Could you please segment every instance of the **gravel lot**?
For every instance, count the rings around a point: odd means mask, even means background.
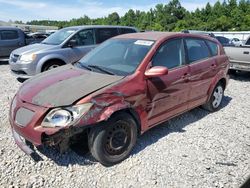
[[[238,187],[247,179],[250,173],[250,74],[233,77],[226,91],[222,109],[215,113],[210,114],[199,108],[195,109],[151,130],[139,138],[132,155],[122,163],[112,167],[106,168],[94,161],[90,154],[80,156],[71,150],[65,154],[61,155],[55,150],[51,148],[43,148],[41,153],[44,160],[36,163],[28,156],[25,155],[15,144],[12,137],[8,120],[8,112],[11,99],[21,84],[10,74],[8,64],[0,64],[0,127],[0,154],[1,158],[0,163],[0,187],[117,187]]]

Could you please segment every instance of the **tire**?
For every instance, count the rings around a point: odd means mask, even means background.
[[[212,93],[208,102],[202,106],[205,109],[211,112],[215,112],[216,111],[220,108],[222,101],[222,100],[224,96],[224,88],[223,84],[219,82],[215,87]]]
[[[229,74],[235,75],[237,72],[237,71],[233,69],[229,69]]]
[[[64,65],[62,62],[58,61],[50,61],[46,63],[43,67],[42,72],[50,70],[58,67]]]
[[[94,158],[98,161],[105,166],[111,166],[121,162],[128,157],[134,146],[136,142],[137,138],[137,126],[135,121],[129,114],[125,113],[118,113],[113,116],[107,121],[102,123],[101,125],[91,129],[88,137],[89,149]]]

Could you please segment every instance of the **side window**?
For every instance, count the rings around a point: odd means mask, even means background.
[[[134,33],[135,33],[137,32],[133,29],[129,28],[120,28],[121,34]]]
[[[77,40],[76,41],[77,46],[82,46],[93,45],[94,43],[94,39],[93,30],[83,30],[79,32],[72,37],[73,40]]]
[[[1,38],[0,36],[1,40],[9,40],[18,39],[18,32],[14,30],[2,30],[4,31],[0,31]]]
[[[98,44],[104,42],[104,41],[117,35],[118,35],[118,29],[116,28],[99,28],[101,29],[97,29],[97,42]]]
[[[186,43],[188,55],[188,58],[190,63],[200,60],[205,59],[210,57],[209,49],[208,48],[205,42],[205,41],[198,39],[186,39]]]
[[[212,56],[217,56],[218,54],[218,45],[216,43],[209,41],[207,41],[207,43],[211,51]]]
[[[250,37],[245,44],[246,45],[250,45]]]
[[[185,62],[185,58],[183,40],[181,39],[173,39],[175,40],[168,41],[160,47],[156,53],[156,54],[153,59],[153,66],[164,66],[170,69],[183,65]]]

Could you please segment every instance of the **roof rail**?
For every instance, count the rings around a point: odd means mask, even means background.
[[[202,31],[194,30],[184,30],[180,32],[184,33],[197,34],[203,35],[207,35],[211,37],[215,37],[215,35],[211,32]]]

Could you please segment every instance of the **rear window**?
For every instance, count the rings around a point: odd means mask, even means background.
[[[97,43],[101,43],[108,39],[118,35],[118,29],[116,28],[99,28],[101,29],[97,29]]]
[[[121,33],[122,34],[133,33],[137,33],[136,32],[134,29],[130,28],[122,28],[120,29]]]
[[[204,59],[209,58],[210,55],[209,50],[204,40],[198,39],[186,39],[186,43],[188,54],[188,58],[190,63]]]
[[[2,30],[4,31],[0,31],[1,38],[0,36],[1,40],[9,40],[18,39],[18,32],[14,30]]]
[[[210,49],[212,56],[217,56],[218,54],[218,45],[216,43],[209,41],[207,41],[207,43]]]

